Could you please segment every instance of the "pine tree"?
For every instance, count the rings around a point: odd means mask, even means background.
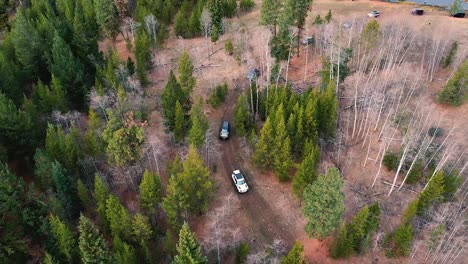
[[[136,162],[141,158],[142,154],[141,148],[145,138],[143,128],[147,125],[144,123],[141,124],[133,120],[133,113],[130,112],[123,126],[114,131],[113,132],[114,127],[109,122],[107,127],[103,134],[103,138],[107,143],[106,153],[108,153],[109,163],[119,166],[124,166]],[[116,116],[111,118],[120,118]]]
[[[344,211],[344,197],[342,190],[344,184],[339,172],[336,168],[332,168],[327,171],[327,174],[319,176],[316,182],[307,186],[304,191],[303,197],[305,205],[304,204],[303,212],[305,216],[309,221],[306,226],[306,232],[312,237],[322,239],[331,234],[341,221],[341,217]]]
[[[262,4],[260,22],[263,25],[269,25],[273,26],[274,35],[276,35],[276,27],[278,23],[279,17],[281,13],[280,11],[281,7],[281,1],[277,0],[266,0],[262,2]]]
[[[139,188],[140,202],[140,206],[143,211],[150,217],[154,217],[156,213],[157,206],[161,201],[161,193],[162,191],[161,180],[158,174],[145,170],[142,181],[141,182]]]
[[[86,187],[81,180],[82,179],[78,179],[77,184],[77,190],[78,196],[82,206],[86,209],[86,210],[90,208],[91,204],[91,201]]]
[[[361,32],[360,35],[360,40],[364,47],[363,48],[368,52],[375,47],[380,37],[380,27],[378,22],[374,19],[373,19],[369,21]]]
[[[391,247],[387,249],[387,255],[390,256],[400,257],[401,256],[408,256],[411,251],[411,246],[413,239],[414,234],[413,233],[413,228],[411,224],[405,224],[407,225],[402,225],[395,229],[393,233],[389,235],[390,236],[386,238],[387,244]]]
[[[175,17],[174,28],[175,32],[177,36],[181,36],[185,38],[188,37],[189,31],[189,15],[190,3],[186,0],[184,0],[181,5]]]
[[[82,83],[83,81],[83,66],[74,56],[68,44],[62,39],[57,31],[54,34],[52,49],[52,56],[50,64],[50,71],[57,79],[60,84],[67,88],[67,94],[72,102],[76,103],[79,107],[83,104],[85,96],[87,92]]]
[[[273,164],[276,175],[280,181],[286,181],[289,177],[288,173],[290,168],[292,164],[291,150],[290,141],[286,128],[284,117],[283,104],[280,104],[279,108],[276,111],[276,115],[275,119],[276,125],[275,130],[274,145],[274,149],[272,153],[276,153],[273,156]]]
[[[96,211],[98,215],[99,221],[102,227],[106,230],[108,227],[109,222],[108,224],[106,213],[106,202],[109,196],[110,192],[109,188],[102,180],[100,175],[96,173],[95,175],[94,186],[94,191],[93,196],[97,206]]]
[[[136,72],[141,83],[144,86],[149,83],[146,75],[146,71],[151,67],[151,41],[148,35],[145,30],[139,30],[136,36],[135,43],[135,50],[136,68]]]
[[[175,264],[185,264],[189,263],[196,264],[203,264],[208,262],[206,257],[202,253],[202,249],[193,233],[191,231],[187,223],[184,223],[180,231],[179,236],[179,242],[177,245],[177,255],[174,259],[172,263]]]
[[[245,136],[253,127],[253,120],[250,112],[249,107],[246,96],[243,94],[238,97],[236,107],[235,105],[234,114],[234,124],[236,128],[236,133],[240,136]]]
[[[119,31],[119,23],[114,4],[112,0],[94,0],[94,8],[96,19],[96,21],[100,28],[101,32],[104,32],[108,38],[109,37],[115,39]]]
[[[41,263],[44,264],[57,264],[57,263],[53,257],[47,252],[45,252],[44,257],[45,258],[43,258]]]
[[[311,146],[309,152],[305,153],[305,157],[299,167],[293,179],[293,192],[297,197],[302,198],[303,192],[306,187],[310,184],[314,183],[317,178],[317,168],[319,163],[320,155],[320,150],[317,146],[310,142],[309,143]]]
[[[35,183],[38,184],[41,189],[45,191],[46,190],[50,189],[52,187],[52,183],[51,170],[53,162],[52,161],[45,151],[41,149],[37,149],[35,154],[34,156],[34,160],[35,168],[34,166]]]
[[[55,239],[58,250],[65,258],[67,262],[71,262],[74,257],[75,253],[76,245],[76,241],[73,233],[71,229],[58,217],[51,214],[49,217],[50,231],[54,239]]]
[[[147,217],[146,217],[139,213],[137,213],[134,217],[132,223],[132,232],[134,239],[140,246],[143,250],[145,255],[146,260],[151,263],[151,255],[148,246],[148,242],[151,238],[152,234],[152,230]]]
[[[112,242],[112,247],[115,257],[116,262],[119,264],[137,264],[138,262],[134,247],[126,243],[119,237],[115,237],[113,243]]]
[[[176,104],[177,100],[182,105],[187,102],[187,98],[185,94],[172,71],[170,71],[167,83],[164,89],[163,93],[161,97],[163,112],[165,126],[170,130],[173,131],[175,124],[175,120]]]
[[[201,26],[200,17],[200,11],[198,11],[195,7],[192,12],[189,19],[189,25],[188,23],[189,33],[189,37],[193,37],[197,36],[201,34],[201,29],[200,24]]]
[[[306,261],[303,255],[303,247],[299,241],[296,241],[293,247],[289,252],[287,256],[286,256],[281,260],[281,264],[306,264]]]
[[[203,112],[201,98],[197,103],[193,105],[190,116],[191,122],[191,127],[189,133],[189,144],[193,144],[200,149],[204,145],[205,139],[205,133],[209,127],[207,118]]]
[[[434,201],[437,201],[442,199],[444,192],[444,188],[445,180],[444,173],[442,170],[437,173],[430,179],[428,184],[425,190],[421,192],[418,198],[417,214],[422,215]]]
[[[81,260],[84,264],[89,264],[112,263],[112,258],[111,253],[108,248],[106,242],[92,222],[87,218],[81,214],[78,228],[79,232],[79,245]]]
[[[213,191],[214,180],[210,178],[210,174],[202,159],[194,146],[190,144],[188,156],[186,160],[183,164],[183,171],[177,174],[172,176],[169,180],[167,195],[163,200],[162,206],[168,217],[169,221],[173,227],[179,226],[184,215],[187,212],[194,214],[199,214],[207,210],[208,204]]]
[[[364,239],[366,238],[366,229],[368,221],[369,215],[369,207],[365,206],[354,216],[349,226],[350,239],[353,247],[355,251],[359,252],[362,247]]]
[[[325,17],[325,21],[328,23],[330,23],[332,19],[332,14],[330,8],[326,16]]]
[[[74,182],[65,169],[59,162],[55,161],[52,166],[52,170],[51,171],[53,180],[56,188],[56,192],[58,197],[65,212],[65,214],[68,220],[71,220],[75,214],[76,208],[75,204],[76,202],[76,182]]]
[[[186,50],[185,49],[179,59],[179,70],[178,68],[179,76],[179,82],[182,89],[185,94],[186,97],[188,98],[194,87],[196,82],[194,77],[193,76],[192,77],[194,68],[191,60]]]
[[[110,230],[114,237],[119,236],[125,238],[131,238],[131,227],[132,219],[126,208],[122,205],[117,197],[111,194],[107,199],[106,204],[106,217],[109,224]]]
[[[347,225],[343,224],[340,229],[340,231],[338,235],[334,238],[332,246],[330,248],[330,255],[334,258],[347,258],[353,254],[354,252],[353,245],[351,239],[349,238],[351,234],[348,230],[348,229]]]
[[[271,125],[271,119],[269,115],[260,132],[260,136],[255,148],[255,152],[253,158],[254,162],[259,166],[265,168],[270,168],[273,164],[273,155],[277,153],[273,153],[274,142],[273,131]]]
[[[119,264],[136,264],[138,263],[134,247],[128,244],[118,237],[113,238],[113,250],[115,257],[116,263]]]
[[[40,70],[39,68],[42,54],[44,50],[43,43],[40,38],[38,31],[34,27],[25,15],[25,11],[21,10],[16,14],[11,35],[16,57],[20,64],[22,68],[26,73],[25,76],[31,76],[31,78],[38,76]]]
[[[468,60],[465,60],[459,67],[444,87],[438,94],[438,101],[441,103],[450,104],[456,106],[463,104],[467,100],[468,90]]]
[[[320,111],[318,121],[319,119],[319,131],[323,134],[325,138],[329,139],[334,137],[336,126],[338,110],[338,101],[335,94],[335,82],[330,81],[325,92],[320,95],[318,103]]]
[[[174,136],[176,141],[179,142],[183,141],[185,134],[185,117],[181,106],[179,102],[180,101],[176,101],[175,110],[175,119],[174,132]]]

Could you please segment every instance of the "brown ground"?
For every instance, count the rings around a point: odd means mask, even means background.
[[[279,183],[274,176],[259,171],[247,161],[245,141],[236,137],[234,130],[234,137],[230,140],[221,143],[221,150],[217,158],[217,172],[212,175],[216,180],[217,192],[206,215],[192,220],[191,225],[204,245],[212,254],[215,247],[213,226],[228,201],[230,209],[222,215],[225,223],[222,227],[222,248],[228,248],[243,240],[249,242],[253,253],[262,250],[264,244],[276,239],[283,239],[290,247],[297,239],[302,242],[308,263],[397,263],[406,261],[389,260],[379,255],[370,254],[364,257],[355,257],[345,261],[336,261],[329,258],[328,253],[329,239],[321,242],[307,237],[303,230],[306,220],[302,217],[300,203],[292,194],[290,184]],[[269,35],[266,29],[258,25],[261,1],[257,0],[257,6],[253,11],[230,20],[229,30],[217,43],[207,46],[204,38],[184,40],[171,36],[161,50],[156,51],[155,69],[151,72],[149,77],[151,84],[147,90],[149,95],[148,103],[149,109],[156,110],[151,113],[147,133],[148,141],[157,141],[166,146],[172,148],[169,138],[165,133],[159,106],[159,97],[165,84],[167,75],[170,69],[177,69],[177,58],[185,48],[193,60],[197,82],[193,97],[207,98],[211,89],[216,85],[225,81],[229,84],[230,93],[226,103],[217,110],[205,105],[205,110],[215,135],[221,120],[226,119],[232,121],[232,112],[236,96],[249,85],[245,79],[249,68],[256,67],[266,69],[264,55],[266,41]],[[462,48],[468,46],[468,19],[455,19],[436,9],[426,8],[426,14],[421,17],[414,17],[408,14],[412,6],[405,4],[395,4],[373,1],[344,1],[316,0],[308,17],[306,29],[312,27],[312,21],[318,13],[323,17],[330,8],[335,20],[348,21],[365,16],[370,10],[379,9],[382,15],[378,20],[387,21],[406,21],[420,28],[421,32],[435,32],[449,29],[459,40]],[[389,189],[385,186],[379,185],[374,189],[369,188],[369,180],[373,178],[376,169],[374,162],[369,162],[364,173],[362,166],[364,149],[360,147],[362,142],[355,142],[342,155],[340,165],[344,166],[343,175],[346,182],[346,217],[352,215],[366,202],[378,200],[385,201],[384,195]],[[434,103],[430,94],[438,91],[448,75],[438,75],[423,98],[429,102],[428,107],[433,107],[447,116],[446,123],[461,126],[456,136],[463,142],[468,142],[466,133],[468,105],[458,108],[444,107]],[[400,217],[401,210],[414,195],[403,191],[404,195],[387,212],[387,221],[382,222],[384,230],[392,229]],[[304,78],[305,51],[301,49],[301,56],[292,58],[288,79],[301,86]],[[231,170],[239,168],[244,171],[251,188],[250,192],[244,195],[237,195],[230,179]],[[319,81],[316,74],[320,66],[320,58],[311,51],[307,59],[308,63],[306,84],[315,86]],[[233,40],[234,45],[244,41],[246,45],[241,57],[241,64],[224,52],[224,43],[228,38]],[[322,172],[337,160],[331,155],[323,155]],[[131,54],[126,50],[124,41],[118,40],[117,47],[124,60]],[[173,157],[175,152],[184,153],[184,148],[176,148],[175,151],[169,151],[165,158]],[[223,257],[225,263],[232,263],[232,252]],[[391,174],[384,171],[381,178],[391,179]],[[376,154],[378,147],[372,146],[371,152]],[[261,82],[266,80],[266,74],[262,74]],[[214,263],[215,255],[210,255]],[[209,52],[214,54],[208,59]]]

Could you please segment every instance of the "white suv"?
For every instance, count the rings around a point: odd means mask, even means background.
[[[235,185],[238,192],[241,193],[246,193],[249,189],[249,188],[244,177],[240,171],[241,170],[234,170],[232,173],[232,179]]]

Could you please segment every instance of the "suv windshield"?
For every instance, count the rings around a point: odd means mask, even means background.
[[[245,184],[245,180],[241,179],[243,180],[239,180],[237,183],[238,185],[242,185]]]

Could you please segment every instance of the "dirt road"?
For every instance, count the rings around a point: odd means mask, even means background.
[[[269,204],[276,201],[267,201],[261,196],[256,187],[255,178],[250,175],[243,165],[239,149],[239,139],[236,135],[235,128],[231,125],[231,136],[229,140],[222,142],[222,162],[224,169],[224,176],[221,184],[230,186],[229,190],[236,192],[234,185],[230,177],[233,170],[240,169],[246,178],[250,188],[248,192],[244,194],[238,194],[241,202],[241,207],[250,219],[254,231],[260,235],[267,243],[277,239],[283,240],[287,244],[288,248],[292,247],[296,239],[295,235],[289,230],[288,226],[281,225],[279,219],[281,215],[276,213]],[[224,109],[223,119],[228,121],[233,124],[234,103]],[[237,96],[232,93],[228,101],[235,102]]]

